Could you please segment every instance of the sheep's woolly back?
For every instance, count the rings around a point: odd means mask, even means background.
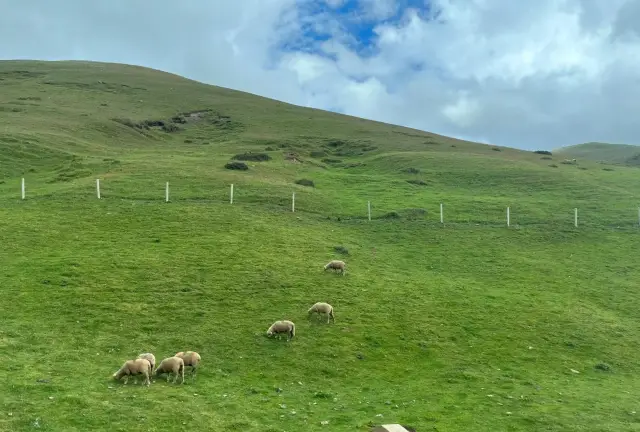
[[[316,302],[308,311],[308,313],[316,312],[321,313],[330,313],[333,311],[333,307],[329,304],[325,302]]]
[[[151,373],[151,366],[150,362],[146,359],[138,358],[134,360],[127,360],[117,372],[112,375],[114,379],[118,380],[124,376],[125,377],[125,383],[129,376],[141,375],[145,376],[144,377],[143,385],[145,383],[150,384],[149,377]]]
[[[144,359],[148,360],[151,366],[151,367],[152,372],[154,368],[156,363],[156,359],[153,353],[142,353],[136,358],[140,359]]]
[[[344,261],[338,260],[332,260],[324,266],[324,270],[331,269],[341,270],[343,273],[346,267],[346,263]]]
[[[185,366],[196,366],[200,363],[201,359],[201,357],[198,352],[192,351],[187,351],[185,352],[179,352],[175,354],[176,357],[180,357],[184,360]]]
[[[332,318],[335,322],[335,318],[333,306],[325,302],[317,302],[308,310],[308,314],[314,313],[323,314],[321,313],[327,314],[327,324]]]
[[[185,364],[183,359],[177,356],[174,356],[163,359],[156,369],[155,375],[158,376],[164,373],[171,373],[175,374],[174,383],[177,381],[178,376],[181,376],[182,380],[181,382],[184,383],[184,370]]]
[[[274,334],[284,333],[288,333],[290,339],[295,336],[295,325],[292,321],[286,320],[280,320],[275,322],[271,325],[267,331],[267,335],[270,336]]]

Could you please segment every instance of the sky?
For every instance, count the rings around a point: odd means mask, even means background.
[[[206,83],[241,90],[292,103],[410,127],[464,139],[531,150],[556,148],[591,141],[640,144],[640,0],[156,0],[0,0],[0,59],[89,60],[135,64],[164,70]]]

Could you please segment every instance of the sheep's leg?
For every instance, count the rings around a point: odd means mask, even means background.
[[[127,385],[129,377],[129,375],[125,375],[124,384]]]

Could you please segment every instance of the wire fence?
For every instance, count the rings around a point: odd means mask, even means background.
[[[527,207],[528,214],[516,213],[511,205],[498,207],[492,203],[473,202],[473,205],[483,205],[483,212],[453,201],[450,206],[445,202],[429,202],[430,211],[422,207],[416,207],[401,209],[376,209],[371,200],[362,200],[362,212],[357,212],[352,202],[346,211],[333,212],[333,216],[339,220],[357,220],[370,221],[384,219],[421,219],[434,224],[446,225],[459,224],[469,224],[498,227],[548,226],[622,228],[640,227],[640,207],[633,207],[618,203],[618,207],[602,210],[594,207],[593,203],[585,203],[587,221],[577,207],[565,208],[558,205],[546,212],[542,209]],[[271,207],[292,212],[301,212],[320,215],[332,214],[325,201],[309,205],[318,195],[311,197],[306,196],[300,209],[299,195],[294,191],[287,197],[280,193],[267,194],[263,191],[252,190],[249,194],[243,196],[244,201],[254,204],[267,204]],[[196,188],[178,196],[178,200],[172,199],[172,190],[169,182],[165,182],[163,198],[158,193],[149,194],[148,189],[138,189],[129,194],[122,191],[107,194],[109,199],[159,202],[161,198],[166,203],[178,201],[219,202],[224,198],[220,193],[206,195]],[[238,204],[238,187],[232,183],[228,185],[228,190],[225,200],[231,205]],[[106,199],[100,179],[95,179],[95,198],[102,200]],[[27,200],[26,180],[21,178],[21,200]],[[50,193],[38,197],[54,195]]]

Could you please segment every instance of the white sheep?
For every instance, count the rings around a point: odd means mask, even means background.
[[[175,374],[175,379],[174,377],[173,383],[175,383],[180,375],[182,378],[181,383],[184,384],[184,370],[185,364],[183,359],[176,356],[174,356],[163,359],[157,368],[154,375],[159,376],[165,373],[167,374],[167,383],[169,380],[171,373]]]
[[[339,260],[332,260],[324,266],[324,270],[326,271],[327,269],[338,270],[344,275],[346,267],[346,265],[343,261]]]
[[[143,353],[136,357],[140,359],[144,359],[148,360],[151,366],[151,373],[153,373],[156,363],[156,359],[153,353]]]
[[[137,375],[143,375],[144,379],[141,385],[147,384],[148,387],[150,385],[151,363],[146,359],[139,358],[134,360],[127,360],[118,371],[114,373],[112,377],[116,380],[120,380],[123,376],[125,377],[124,384],[126,385],[130,376],[134,376],[134,382],[137,382]]]
[[[333,306],[325,302],[316,302],[312,307],[308,309],[308,314],[316,313],[320,314],[324,313],[327,314],[327,322],[328,324],[331,318],[335,322],[334,310]]]
[[[190,367],[191,373],[195,376],[198,367],[201,360],[201,356],[197,352],[193,351],[188,351],[184,352],[179,352],[174,355],[182,359],[183,359],[185,367]]]
[[[274,334],[287,333],[288,335],[287,340],[291,340],[295,335],[295,324],[288,320],[280,320],[275,322],[271,325],[267,331],[267,336],[271,336]]]

